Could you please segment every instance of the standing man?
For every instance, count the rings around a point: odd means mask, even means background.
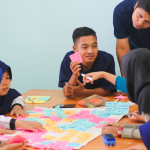
[[[116,49],[117,56],[120,68],[121,74],[124,77],[121,66],[121,57],[127,53],[131,50],[138,48],[148,48],[150,51],[150,0],[125,0],[118,4],[114,10],[113,18],[114,32],[115,37],[117,38]]]

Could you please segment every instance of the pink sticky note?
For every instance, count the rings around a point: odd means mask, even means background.
[[[32,111],[41,112],[45,109],[34,108]]]
[[[81,63],[84,61],[82,59],[79,52],[77,52],[69,56],[71,60],[71,61],[75,61]]]
[[[121,99],[127,99],[127,97],[120,95],[121,96],[113,97],[120,100]]]
[[[104,126],[102,125],[98,125],[94,127],[98,128],[102,128]]]
[[[87,121],[98,124],[104,120],[106,118],[98,117],[94,117],[96,118],[92,118]]]
[[[107,118],[103,121],[106,122],[117,122],[118,119],[111,118]]]
[[[9,136],[3,135],[2,138],[4,140],[6,140],[12,137],[13,136]]]
[[[38,118],[49,118],[43,114]]]
[[[27,117],[26,117],[18,117],[14,119],[23,120],[27,119]]]
[[[26,141],[27,139],[21,136],[17,135],[15,136],[14,137],[14,138],[9,141],[8,144],[19,143]]]
[[[60,121],[64,118],[61,118],[53,115],[49,118],[53,121]]]

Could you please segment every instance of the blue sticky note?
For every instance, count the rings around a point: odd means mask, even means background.
[[[83,144],[79,143],[73,143],[69,142],[71,143],[67,144],[67,146],[76,148],[81,146]]]
[[[46,112],[44,115],[48,117],[51,117],[53,115],[49,112]]]
[[[100,124],[101,125],[103,125],[107,122],[102,121]]]
[[[127,114],[129,110],[129,102],[118,102],[118,104],[115,114],[122,115]]]
[[[47,145],[50,143],[55,143],[55,141],[45,141],[40,144]]]
[[[50,97],[41,97],[37,100],[46,100],[46,101],[50,99]]]
[[[42,124],[44,124],[46,122],[44,121],[36,121]]]
[[[106,112],[111,114],[112,113],[116,112],[117,104],[117,102],[106,102],[105,111]]]
[[[54,112],[56,110],[49,109],[45,109],[41,112]]]
[[[89,114],[99,115],[103,113],[105,111],[99,110],[94,110]]]
[[[27,111],[27,113],[38,113],[35,111]]]
[[[28,118],[24,120],[28,121],[35,121],[39,119],[37,118]]]

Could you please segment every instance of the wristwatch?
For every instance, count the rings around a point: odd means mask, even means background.
[[[118,138],[119,137],[121,137],[123,129],[123,127],[119,127],[117,131]]]

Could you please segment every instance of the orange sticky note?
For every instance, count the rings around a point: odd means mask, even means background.
[[[58,141],[62,141],[69,142],[71,140],[67,138],[62,137],[56,140]]]
[[[72,142],[75,143],[83,143],[81,144],[88,142],[84,140],[76,140]]]
[[[86,141],[92,138],[94,135],[88,133],[82,132],[81,133],[81,134],[77,136],[79,139],[86,140]]]
[[[28,117],[38,118],[43,115],[41,114],[29,114]]]
[[[53,136],[47,135],[46,135],[43,137],[42,138],[50,140],[52,140],[52,141],[57,139],[58,138]]]
[[[69,129],[65,131],[65,132],[75,135],[77,135],[81,132],[71,129]]]
[[[67,135],[62,136],[62,138],[66,138],[70,139],[70,140],[76,136],[77,135],[69,134],[65,134]]]
[[[60,121],[70,122],[74,122],[75,120],[76,119],[65,118]]]
[[[66,115],[71,115],[76,113],[76,110],[65,110],[64,113]]]

